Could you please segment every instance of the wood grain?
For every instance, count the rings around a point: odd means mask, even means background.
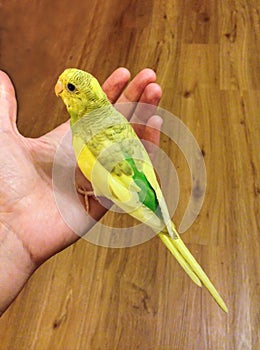
[[[207,171],[207,193],[201,212],[195,223],[182,237],[215,283],[228,305],[230,311],[226,316],[216,305],[207,292],[196,287],[182,271],[170,254],[157,238],[136,247],[123,249],[102,248],[81,240],[51,259],[37,270],[13,304],[0,320],[0,349],[7,350],[39,349],[92,350],[104,349],[181,350],[199,349],[234,350],[260,350],[260,262],[259,217],[260,171],[260,5],[258,0],[198,1],[187,0],[107,1],[3,1],[0,5],[0,67],[11,75],[16,88],[19,107],[18,128],[25,136],[36,137],[54,128],[67,118],[62,106],[53,94],[53,87],[58,75],[65,67],[76,66],[90,71],[102,81],[118,66],[126,66],[134,74],[146,66],[155,69],[163,91],[161,105],[179,117],[190,129],[204,152]],[[168,150],[177,168],[181,189],[181,197],[174,219],[179,225],[190,194],[190,172],[179,150],[162,139],[162,147]],[[112,214],[110,221],[117,220]]]

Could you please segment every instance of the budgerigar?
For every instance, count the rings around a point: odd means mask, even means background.
[[[170,217],[161,189],[159,185],[150,159],[144,147],[131,125],[124,116],[115,109],[108,99],[98,82],[91,74],[75,68],[68,68],[61,74],[55,87],[56,94],[61,97],[69,113],[73,139],[73,147],[79,167],[84,175],[92,184],[95,195],[106,197],[130,215],[151,227],[174,256],[193,281],[199,286],[203,283],[223,310],[227,313],[227,308],[223,300],[205,273],[182,241]]]

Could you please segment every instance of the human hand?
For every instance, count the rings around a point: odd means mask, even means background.
[[[8,304],[12,301],[35,268],[51,256],[76,241],[78,237],[64,222],[59,212],[54,199],[52,187],[52,169],[55,152],[62,138],[69,129],[68,121],[49,133],[37,139],[25,138],[18,131],[16,125],[16,100],[13,86],[5,72],[0,72],[0,146],[1,150],[0,157],[1,166],[0,171],[0,302],[0,311],[6,308]],[[156,77],[154,72],[148,69],[142,71],[126,86],[130,78],[129,72],[123,68],[118,68],[104,83],[103,88],[111,102],[140,102],[157,105],[160,101],[161,93],[160,87],[155,83]],[[162,120],[157,116],[149,117],[144,115],[146,126],[137,129],[139,136],[155,144],[159,143],[159,131]],[[105,209],[95,201],[91,201],[91,215],[97,220],[105,213]],[[14,280],[8,282],[12,275]]]

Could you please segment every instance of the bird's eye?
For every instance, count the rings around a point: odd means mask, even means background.
[[[75,85],[71,84],[73,83],[69,83],[67,84],[67,88],[70,92],[74,92],[76,89]]]

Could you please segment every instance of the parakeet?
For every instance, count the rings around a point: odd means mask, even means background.
[[[73,147],[78,165],[84,175],[92,184],[95,195],[106,197],[130,215],[151,227],[177,260],[193,281],[199,286],[203,283],[223,310],[227,313],[227,308],[223,300],[207,276],[181,239],[170,217],[165,200],[158,182],[150,159],[144,147],[131,125],[123,115],[115,109],[106,96],[98,82],[91,74],[75,68],[68,68],[60,76],[55,87],[56,95],[61,97],[70,116]]]

